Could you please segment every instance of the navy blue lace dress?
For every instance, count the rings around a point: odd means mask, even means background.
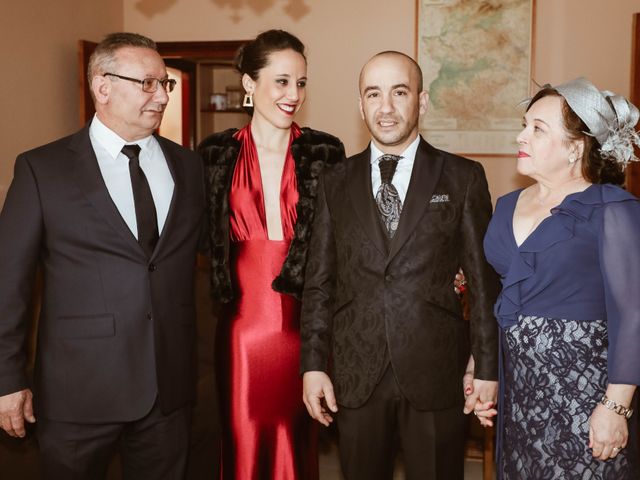
[[[536,480],[559,479],[607,479],[624,480],[640,478],[636,437],[632,428],[628,446],[613,459],[605,461],[594,459],[588,445],[589,418],[609,383],[640,385],[640,201],[620,188],[610,185],[592,185],[584,191],[567,196],[521,245],[516,244],[512,226],[513,214],[520,191],[513,192],[499,199],[484,242],[487,259],[501,276],[503,288],[496,304],[495,311],[501,330],[501,347],[502,351],[498,470],[499,478]]]

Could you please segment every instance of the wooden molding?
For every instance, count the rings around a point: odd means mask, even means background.
[[[198,41],[176,42],[157,42],[158,51],[163,58],[177,58],[197,60],[217,60],[228,61],[234,58],[238,49],[248,41]]]
[[[631,73],[630,101],[636,106],[640,106],[640,13],[636,13],[633,17],[632,46]],[[635,195],[640,197],[640,162],[633,162],[627,167],[626,176],[626,189]],[[640,149],[636,148],[636,156],[640,156]],[[640,124],[635,127],[640,130]]]
[[[640,104],[640,13],[635,13],[633,19],[632,47],[631,72],[631,101],[636,105]]]

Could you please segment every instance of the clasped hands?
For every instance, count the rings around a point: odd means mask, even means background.
[[[498,382],[494,381],[482,380],[474,378],[475,363],[472,354],[468,362],[465,374],[462,381],[465,400],[463,412],[466,414],[473,412],[483,427],[493,426],[493,422],[492,418],[497,415],[496,405],[498,389]]]

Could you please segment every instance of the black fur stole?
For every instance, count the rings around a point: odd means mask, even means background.
[[[292,144],[291,149],[294,160],[299,199],[296,205],[297,219],[288,253],[280,273],[271,284],[275,290],[301,299],[308,248],[314,217],[318,178],[325,164],[333,164],[345,160],[344,148],[339,139],[326,133],[303,127],[302,133]],[[229,302],[234,298],[229,261],[229,208],[228,195],[241,144],[233,136],[237,130],[231,129],[207,137],[197,148],[204,162],[207,189],[210,250],[211,264],[211,286],[214,299],[223,303]]]

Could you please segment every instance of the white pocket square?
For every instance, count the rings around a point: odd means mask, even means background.
[[[440,203],[449,202],[449,195],[447,194],[436,194],[431,197],[431,199],[429,203]]]

